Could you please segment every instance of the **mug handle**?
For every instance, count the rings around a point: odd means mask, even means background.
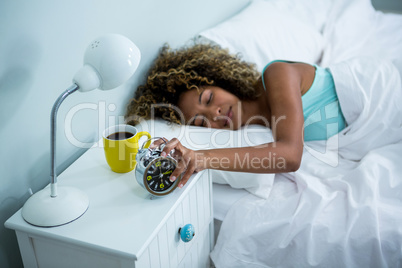
[[[138,135],[137,133],[138,137],[137,141],[139,141],[139,139],[143,136],[147,136],[148,138],[146,143],[144,143],[146,144],[141,147],[144,148],[148,148],[151,143],[151,136],[148,132],[144,131],[139,132]]]

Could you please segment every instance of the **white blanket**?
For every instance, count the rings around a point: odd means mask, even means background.
[[[223,222],[219,236],[211,257],[217,267],[402,267],[402,90],[400,76],[396,68],[389,62],[359,58],[329,66],[334,78],[342,109],[349,126],[337,135],[327,141],[306,143],[301,167],[294,175],[294,182],[297,189],[296,193],[280,200],[271,198],[265,200],[249,195],[236,203],[228,213]]]

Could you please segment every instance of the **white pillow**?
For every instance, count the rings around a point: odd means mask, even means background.
[[[291,2],[274,1],[254,0],[243,10],[238,14],[231,18],[212,28],[201,32],[200,35],[218,44],[224,48],[228,48],[230,52],[235,54],[240,53],[245,61],[251,62],[256,64],[258,69],[262,71],[266,64],[273,60],[278,59],[311,63],[318,63],[320,59],[324,46],[324,40],[319,28],[323,27],[323,23],[310,22],[300,19],[295,16],[296,11],[290,8]]]
[[[168,139],[178,138],[184,146],[194,150],[220,148],[253,146],[262,144],[273,141],[272,133],[270,129],[265,127],[254,125],[248,126],[236,131],[225,130],[190,126],[169,125],[166,121],[160,120],[146,120],[135,127],[140,131],[144,130],[149,132],[152,137],[164,137]],[[270,193],[274,180],[275,174],[260,174],[214,170],[211,170],[211,175],[214,183],[227,184],[234,188],[242,188],[259,197],[267,199]],[[241,158],[238,164],[245,164]]]

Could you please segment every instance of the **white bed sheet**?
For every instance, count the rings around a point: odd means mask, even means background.
[[[223,184],[219,184],[213,183],[213,200],[214,218],[219,221],[223,221],[226,215],[231,208],[236,205],[237,202],[241,202],[241,199],[249,195],[253,195],[244,189],[235,189],[228,185]],[[275,177],[271,192],[270,191],[269,199],[271,203],[280,202],[290,196],[296,193],[297,188],[293,180],[295,175],[292,173],[287,174],[275,174]]]
[[[217,267],[402,267],[402,88],[400,80],[402,73],[402,15],[386,14],[374,11],[368,0],[342,1],[335,1],[323,32],[327,42],[321,65],[331,69],[338,90],[354,89],[352,94],[338,93],[345,103],[349,101],[350,111],[344,111],[353,123],[336,138],[324,143],[310,143],[305,150],[301,167],[291,180],[277,179],[267,201],[251,195],[244,196],[226,213],[214,252],[210,254]],[[362,56],[376,57],[391,61],[394,65],[387,62],[356,58]],[[289,185],[294,185],[293,193]]]
[[[243,197],[250,193],[243,189],[237,189],[233,188],[227,184],[221,184],[213,183],[213,203],[214,219],[221,221],[223,221],[227,213],[233,205]]]
[[[233,188],[230,185],[213,183],[213,198],[214,220],[214,241],[216,241],[218,236],[223,222],[227,214],[232,208],[234,206],[239,203],[241,204],[243,197],[246,201],[248,196],[255,196],[245,189]],[[276,202],[284,202],[281,200],[285,200],[296,193],[297,189],[296,185],[293,180],[295,175],[290,173],[288,174],[275,174],[275,178],[271,188],[268,200],[274,207]]]

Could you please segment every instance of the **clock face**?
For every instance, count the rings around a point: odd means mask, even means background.
[[[144,185],[148,191],[155,195],[164,195],[168,194],[176,188],[180,178],[179,178],[172,182],[169,179],[173,171],[176,167],[176,162],[174,159],[165,157],[160,157],[151,161],[147,166],[144,173]]]

